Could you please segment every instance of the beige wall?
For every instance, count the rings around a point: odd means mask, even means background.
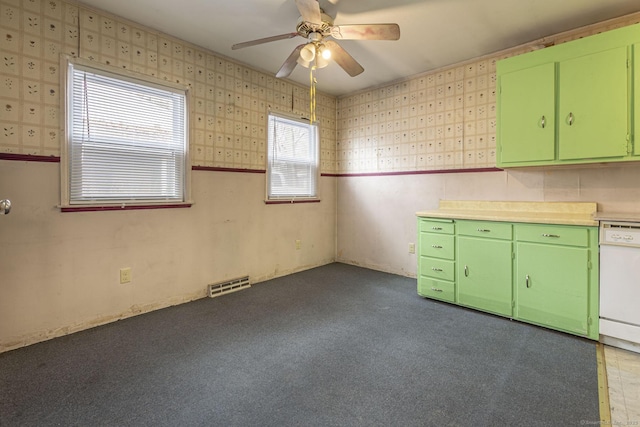
[[[335,257],[336,177],[321,177],[321,203],[276,205],[265,205],[265,173],[192,171],[192,208],[180,209],[136,210],[104,212],[62,213],[56,207],[60,202],[60,163],[0,160],[0,198],[12,199],[12,213],[0,219],[0,275],[0,352],[142,312],[206,296],[206,285],[248,274],[254,282],[332,262]],[[308,113],[308,89],[236,63],[214,53],[118,17],[60,0],[0,0],[0,47],[3,59],[0,63],[0,153],[59,157],[61,136],[60,54],[69,54],[190,86],[190,151],[193,165],[211,168],[265,170],[267,109],[303,115]],[[321,169],[323,173],[335,172],[335,97],[317,94],[321,138]],[[132,267],[132,284],[119,284],[119,268]],[[301,240],[301,249],[295,250],[295,240]]]
[[[264,205],[264,174],[194,171],[192,176],[194,203],[192,208],[73,213],[60,213],[57,208],[59,188],[59,164],[0,160],[0,194],[13,200],[13,208],[10,214],[0,218],[0,352],[27,344],[162,307],[204,297],[208,284],[247,275],[255,282],[332,262],[335,251],[336,178],[321,177],[321,203],[276,205]],[[123,267],[131,267],[133,281],[128,284],[119,284],[119,269]],[[295,240],[301,240],[301,249],[295,249]]]
[[[640,212],[640,162],[631,164],[567,168],[531,169],[508,171],[361,177],[343,177],[338,180],[338,224],[337,261],[344,262],[412,277],[416,277],[417,261],[416,255],[408,252],[408,244],[416,242],[416,211],[437,209],[439,200],[497,200],[520,201],[574,201],[597,202],[599,211],[616,212]]]

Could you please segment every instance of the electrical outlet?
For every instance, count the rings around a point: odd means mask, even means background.
[[[301,240],[296,240],[295,243],[296,250],[300,250],[301,248]]]
[[[131,268],[121,268],[120,271],[120,283],[123,284],[130,283],[132,279],[131,270]]]
[[[409,252],[410,254],[414,254],[415,252],[415,243],[409,243]]]

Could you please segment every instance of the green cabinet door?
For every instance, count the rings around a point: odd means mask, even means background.
[[[633,109],[634,113],[633,122],[633,154],[637,156],[640,155],[640,44],[636,44],[633,46],[634,54],[634,63],[633,68],[634,72],[633,83],[634,90],[633,101]]]
[[[559,136],[559,160],[565,160],[621,157],[627,155],[628,110],[627,85],[627,47],[622,47],[559,62],[558,74],[559,88],[558,116]]]
[[[545,161],[553,161],[555,156],[555,63],[549,63],[505,74],[500,77],[500,96],[498,128],[498,163],[511,163]]]
[[[457,299],[459,304],[502,315],[512,317],[512,245],[511,241],[487,239],[459,236],[458,241],[458,255],[457,266],[458,270]]]
[[[516,247],[515,296],[515,318],[581,335],[588,335],[589,302],[589,250],[585,248],[518,242]]]

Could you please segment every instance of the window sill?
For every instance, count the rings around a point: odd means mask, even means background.
[[[107,211],[141,210],[156,209],[186,208],[189,208],[194,204],[191,202],[184,202],[186,203],[164,204],[138,204],[140,205],[133,204],[129,205],[125,204],[113,205],[98,205],[76,206],[59,206],[61,212],[65,213],[70,212],[84,212]]]
[[[265,200],[265,204],[269,205],[288,204],[312,203],[319,203],[321,199],[275,199],[271,200]]]

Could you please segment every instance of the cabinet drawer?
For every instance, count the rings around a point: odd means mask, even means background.
[[[517,241],[523,241],[550,244],[555,244],[569,246],[578,246],[585,247],[589,245],[589,240],[588,229],[583,227],[563,226],[558,225],[530,224],[517,224],[515,232]]]
[[[441,259],[425,257],[423,255],[420,259],[420,275],[442,280],[446,280],[453,281],[455,277],[455,262]]]
[[[455,302],[455,284],[452,282],[446,282],[422,276],[418,278],[418,294],[422,296],[450,302]]]
[[[512,227],[511,223],[507,223],[483,221],[465,221],[457,221],[457,228],[458,234],[463,235],[481,237],[509,240],[512,238]]]
[[[420,233],[419,249],[421,256],[449,259],[454,260],[454,235],[444,235],[428,233],[423,233]]]
[[[453,234],[455,229],[455,225],[452,220],[447,220],[439,221],[435,220],[421,219],[419,222],[419,232],[426,232],[444,234]]]

